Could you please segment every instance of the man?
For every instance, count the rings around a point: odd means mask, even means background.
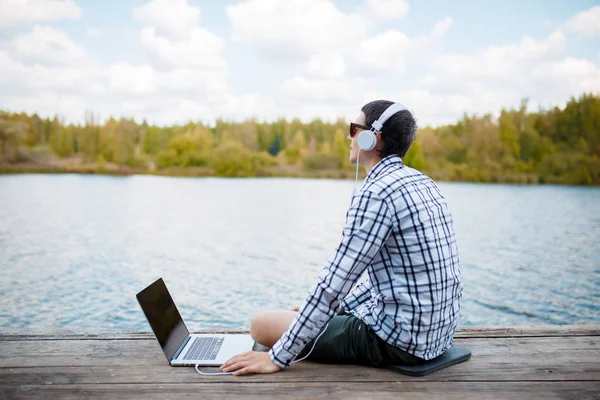
[[[401,160],[415,139],[417,122],[406,108],[396,112],[380,126],[376,121],[395,103],[381,100],[365,104],[355,122],[351,124],[348,139],[351,143],[350,161],[364,166],[368,173],[363,186],[354,196],[347,214],[341,242],[331,255],[303,304],[296,311],[264,312],[253,317],[250,332],[255,341],[271,348],[269,352],[248,352],[234,357],[221,366],[222,371],[240,375],[251,373],[273,373],[287,367],[296,359],[308,354],[311,360],[333,363],[352,363],[381,367],[390,364],[416,364],[438,357],[451,346],[458,319],[462,290],[459,262],[452,219],[444,198],[433,181],[423,174],[404,165]],[[357,137],[372,130],[374,149],[359,151]],[[369,279],[352,288],[366,270]]]

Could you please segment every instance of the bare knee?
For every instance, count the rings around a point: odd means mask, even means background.
[[[250,334],[254,341],[268,347],[272,347],[280,338],[290,325],[295,315],[295,312],[287,311],[267,311],[258,313],[251,319]]]
[[[266,346],[268,345],[265,341],[265,334],[268,330],[269,322],[268,313],[264,312],[260,312],[255,314],[251,321],[250,330],[250,334],[254,341],[261,344]]]

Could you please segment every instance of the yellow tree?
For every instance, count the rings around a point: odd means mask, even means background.
[[[242,124],[241,129],[240,139],[242,143],[248,150],[253,151],[258,151],[260,146],[259,145],[259,139],[257,125],[254,120],[247,120]]]
[[[133,120],[123,119],[122,117],[117,126],[115,138],[115,143],[114,162],[120,165],[124,165],[128,164],[131,165],[135,162],[136,154],[136,147],[138,143],[139,135],[139,128]]]
[[[74,153],[74,146],[73,133],[71,127],[66,127],[59,121],[57,117],[54,117],[50,127],[49,138],[49,143],[55,154],[62,158],[69,157]]]
[[[116,145],[116,138],[119,122],[117,121],[111,116],[104,125],[100,127],[99,140],[99,152],[103,159],[110,162],[114,161],[114,156]]]
[[[79,130],[79,151],[84,162],[94,162],[98,156],[99,140],[99,136],[100,130],[95,121],[94,115],[90,112],[86,110],[85,117],[85,126]]]
[[[206,155],[212,150],[214,145],[214,141],[212,133],[202,125],[197,125],[191,135],[194,140],[195,144],[195,151],[200,153]]]
[[[293,140],[288,145],[285,149],[284,153],[288,163],[294,165],[300,162],[305,153],[306,142],[302,130],[298,130],[294,136]]]
[[[332,153],[338,157],[339,161],[338,166],[342,168],[351,167],[349,160],[350,148],[350,144],[346,138],[342,130],[338,129],[335,133],[333,141],[333,146]]]
[[[17,160],[18,148],[25,136],[26,127],[24,123],[9,121],[7,113],[0,111],[0,162],[13,162]]]
[[[403,159],[403,162],[410,167],[414,168],[420,171],[424,169],[425,165],[425,160],[420,143],[416,141],[410,146],[409,150]]]
[[[509,154],[518,160],[520,157],[520,145],[519,130],[515,123],[515,120],[511,114],[505,110],[502,110],[499,119],[500,138],[504,146],[508,151]]]

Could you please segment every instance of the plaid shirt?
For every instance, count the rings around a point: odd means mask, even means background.
[[[289,328],[269,352],[271,360],[280,367],[287,367],[310,340],[314,339],[322,328],[339,310],[340,306],[370,326],[379,337],[388,343],[426,360],[437,357],[451,346],[457,325],[462,293],[462,285],[453,222],[445,200],[435,183],[425,175],[403,164],[397,154],[382,159],[369,173],[360,191],[354,195],[346,217],[341,242],[330,257]],[[366,269],[369,279],[350,290]]]

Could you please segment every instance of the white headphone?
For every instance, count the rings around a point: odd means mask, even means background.
[[[359,133],[357,139],[357,143],[360,150],[365,151],[369,151],[375,148],[377,141],[376,134],[381,134],[381,130],[385,122],[392,116],[400,111],[407,110],[406,107],[399,103],[394,103],[389,106],[377,120],[372,123],[370,130],[364,130]]]

